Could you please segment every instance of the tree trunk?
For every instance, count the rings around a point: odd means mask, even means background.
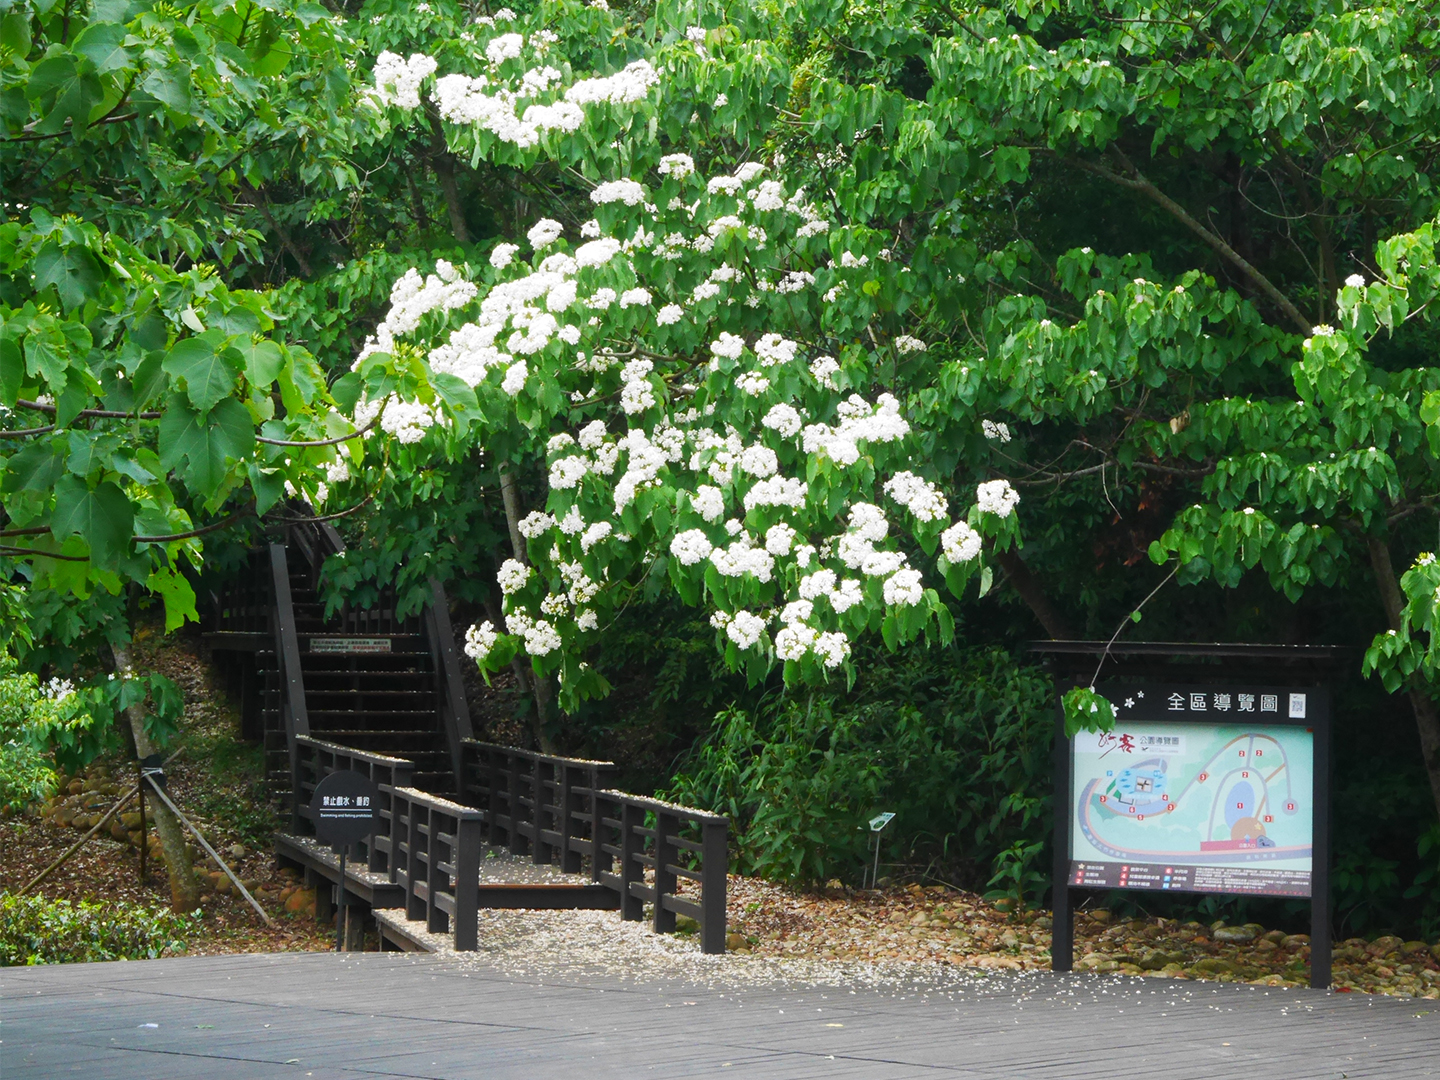
[[[431,130],[431,156],[445,203],[451,231],[456,241],[462,244],[469,244],[471,239],[458,191],[454,158],[448,150],[438,115],[431,111],[429,115]]]
[[[1064,617],[1051,603],[1042,586],[1033,575],[1017,551],[1009,550],[995,553],[996,560],[1005,572],[1010,581],[1052,640],[1076,640],[1077,636]]]
[[[189,849],[186,844],[184,828],[171,810],[158,797],[147,800],[147,812],[158,835],[169,878],[173,910],[183,913],[194,911],[198,905],[199,887]],[[131,729],[138,757],[143,759],[157,751],[145,731],[143,705],[137,703],[125,710]],[[111,646],[117,670],[125,671],[130,669],[128,649],[120,646]]]
[[[547,678],[527,669],[524,662],[518,655],[511,664],[521,688],[529,683],[536,706],[533,721],[533,731],[541,751],[548,754],[556,752],[547,730],[551,697],[551,689]],[[528,565],[528,553],[524,538],[518,528],[521,515],[518,493],[512,471],[507,465],[500,468],[501,492],[514,559]]]
[[[1422,756],[1437,814],[1440,815],[1440,718],[1429,682],[1417,671],[1409,678],[1409,697],[1415,714]],[[1369,537],[1367,541],[1370,559],[1390,627],[1399,631],[1404,601],[1391,560],[1388,544],[1379,538]]]

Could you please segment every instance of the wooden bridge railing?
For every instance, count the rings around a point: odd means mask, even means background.
[[[394,791],[411,787],[415,765],[407,759],[365,752],[306,736],[296,738],[295,817],[297,830],[312,836],[314,831],[310,821],[310,799],[321,779],[333,772],[349,770],[361,773],[375,783],[380,793],[379,822],[374,834],[359,845],[357,855],[371,872],[384,873],[390,869],[393,845]]]
[[[534,863],[546,866],[556,862],[565,873],[582,873],[584,857],[593,853],[595,815],[593,793],[610,783],[618,768],[611,762],[560,757],[470,740],[462,741],[462,795],[484,813],[490,844],[507,846],[514,855],[530,855]]]
[[[617,770],[614,763],[561,757],[468,740],[464,741],[462,788],[465,796],[483,815],[491,845],[506,844],[514,854],[530,854],[536,864],[558,863],[564,872],[581,873],[588,858],[591,879],[618,893],[623,919],[640,920],[646,903],[654,904],[654,930],[673,933],[678,914],[698,920],[704,952],[724,952],[728,825],[725,817],[605,788]],[[695,882],[700,895],[698,902],[678,892],[680,880]]]
[[[390,822],[391,879],[404,887],[406,919],[424,922],[430,933],[452,933],[456,951],[475,951],[478,947],[478,910],[482,815],[479,811],[406,786],[393,791],[393,812]]]
[[[703,953],[725,952],[728,857],[728,818],[610,789],[595,792],[597,821],[593,862],[595,880],[619,893],[622,920],[640,921],[647,902],[653,905],[653,926],[656,933],[674,933],[677,915],[688,915],[699,923]],[[681,880],[693,881],[699,888],[699,902],[679,894]]]

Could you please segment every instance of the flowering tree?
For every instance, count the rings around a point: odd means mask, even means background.
[[[1426,651],[1408,636],[1427,616],[1413,601],[1403,627],[1389,532],[1427,505],[1431,375],[1364,361],[1376,330],[1416,325],[1427,305],[1407,301],[1418,267],[1434,264],[1424,233],[1402,240],[1409,264],[1350,245],[1363,273],[1342,275],[1338,235],[1393,209],[1389,195],[1423,169],[1380,147],[1420,145],[1434,112],[1412,77],[1434,50],[1419,14],[1364,5],[1332,14],[1233,3],[1159,23],[1130,8],[1075,0],[1049,14],[983,5],[965,9],[953,36],[933,37],[918,11],[885,40],[923,65],[932,84],[922,98],[881,84],[896,74],[877,59],[874,83],[817,77],[782,121],[795,70],[733,10],[701,27],[669,8],[641,27],[597,6],[550,4],[526,22],[503,12],[429,54],[380,56],[375,99],[389,123],[432,109],[456,155],[529,169],[550,161],[589,189],[589,220],[534,222],[525,244],[496,247],[491,268],[409,277],[354,379],[356,403],[373,410],[407,376],[390,428],[414,439],[478,439],[503,467],[545,457],[551,472],[546,506],[515,509],[516,559],[502,573],[508,625],[475,627],[469,651],[492,666],[520,649],[572,694],[595,693],[575,650],[611,610],[666,578],[688,601],[713,605],[720,642],[734,664],[784,661],[789,679],[821,678],[844,658],[840,635],[876,628],[894,645],[946,619],[895,541],[899,525],[957,589],[988,550],[1024,592],[1027,572],[1015,558],[1014,489],[1087,482],[1109,503],[1138,475],[1191,486],[1201,498],[1153,536],[1152,557],[1180,568],[1181,581],[1232,584],[1257,566],[1286,597],[1346,579],[1355,554],[1374,572],[1389,620],[1372,662],[1420,681],[1412,692],[1431,778],[1440,804],[1440,739]],[[1138,199],[1209,249],[1222,271],[1161,271],[1144,255],[1109,256],[1083,246],[1043,264],[1025,244],[994,244],[960,219],[955,193],[1028,183],[1041,160]],[[1144,146],[1240,152],[1277,192],[1275,210],[1315,235],[1313,283],[1269,273],[1134,162]],[[1010,478],[969,498],[952,480],[957,471]],[[878,41],[876,27],[856,17],[837,27],[861,48]],[[430,403],[461,398],[447,373],[475,390],[475,416]],[[744,149],[797,143],[814,158]],[[1352,101],[1373,120],[1350,124],[1337,110]],[[1223,133],[1200,119],[1205,108],[1228,117]],[[613,75],[577,76],[573,56]],[[790,12],[802,27],[816,14],[802,3]]]
[[[559,221],[543,217],[527,231],[528,248],[501,242],[479,271],[442,262],[429,277],[412,270],[395,284],[388,313],[347,379],[356,419],[407,445],[477,443],[509,463],[539,458],[549,464],[547,503],[513,516],[524,545],[500,569],[506,624],[472,626],[465,650],[492,671],[523,651],[541,677],[556,672],[565,708],[608,689],[582,659],[587,640],[637,596],[667,583],[690,604],[707,604],[728,662],[757,676],[778,660],[788,681],[819,680],[847,667],[853,635],[876,630],[892,648],[931,632],[949,640],[950,613],[899,543],[907,535],[957,593],[981,564],[985,541],[1004,547],[1014,542],[1016,491],[1003,479],[982,484],[959,513],[925,471],[920,443],[899,399],[883,388],[927,345],[912,334],[858,340],[881,281],[904,274],[874,232],[833,227],[805,194],[758,160],[707,178],[687,153],[662,153],[643,125],[656,112],[664,79],[651,59],[633,60],[613,75],[577,78],[561,67],[559,37],[500,17],[474,45],[488,62],[481,75],[438,74],[433,58],[382,54],[376,63],[376,100],[382,106],[414,111],[426,86],[455,143],[511,161],[609,146],[627,166],[591,184],[592,217],[570,235]],[[694,31],[665,54],[671,65],[703,58],[705,31]]]

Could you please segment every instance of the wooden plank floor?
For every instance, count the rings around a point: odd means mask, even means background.
[[[1243,986],[1103,977],[996,974],[960,991],[828,987],[716,989],[683,982],[635,982],[612,978],[521,978],[506,976],[472,958],[374,954],[241,956],[0,970],[0,1076],[7,1080],[224,1080],[410,1078],[429,1080],[599,1080],[635,1076],[980,1080],[1066,1079],[1095,1076],[1161,1076],[1174,1079],[1440,1077],[1440,1003]]]

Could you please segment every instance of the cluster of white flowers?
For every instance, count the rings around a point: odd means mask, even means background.
[[[909,335],[900,335],[894,340],[896,351],[902,353],[927,352],[927,345],[919,339]]]
[[[896,474],[884,484],[884,491],[899,504],[906,507],[919,521],[930,522],[944,519],[948,512],[948,503],[939,488],[907,470]]]
[[[498,640],[499,635],[491,622],[487,620],[481,624],[473,625],[467,630],[464,648],[464,653],[479,662],[483,662],[493,649]]]
[[[75,692],[74,684],[70,680],[58,677],[52,677],[43,684],[41,688],[43,696],[56,703],[62,702]]]
[[[980,484],[977,488],[976,496],[977,504],[982,512],[992,513],[1001,518],[1006,518],[1012,513],[1019,500],[1019,495],[1010,484],[1008,480],[1001,479]]]
[[[982,536],[964,521],[956,523],[942,533],[941,537],[942,549],[946,558],[952,563],[961,564],[972,560],[979,555],[982,545]]]
[[[898,400],[887,393],[880,395],[875,406],[871,406],[854,393],[836,409],[842,419],[839,425],[812,424],[803,428],[802,445],[807,453],[823,453],[840,466],[854,465],[860,458],[860,442],[885,443],[897,441],[909,433],[910,427],[900,412]]]
[[[404,109],[414,109],[420,106],[419,88],[424,80],[436,71],[437,64],[434,59],[423,54],[413,54],[407,59],[385,50],[377,58],[373,73],[375,85],[372,96],[383,105],[394,105]]]
[[[766,620],[760,616],[745,610],[739,610],[732,615],[725,626],[725,634],[742,650],[750,648],[758,643],[765,630]]]
[[[997,441],[1003,444],[1011,441],[1012,435],[1008,425],[1003,422],[996,422],[985,418],[982,422],[982,432],[986,440]]]
[[[630,178],[599,183],[590,193],[590,200],[599,206],[618,202],[632,207],[644,202],[647,193],[643,185]]]
[[[522,589],[527,585],[533,574],[532,568],[514,559],[505,559],[497,574],[497,581],[503,593],[507,596],[514,594]]]

